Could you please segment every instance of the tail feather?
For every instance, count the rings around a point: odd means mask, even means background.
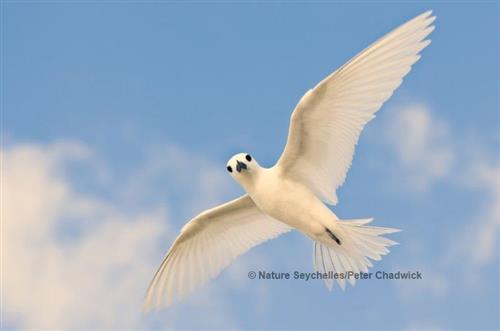
[[[345,277],[348,272],[358,273],[361,272],[368,272],[368,269],[373,266],[370,260],[380,260],[381,257],[389,253],[389,247],[398,243],[381,235],[399,232],[400,230],[392,228],[369,226],[368,225],[373,219],[369,219],[345,220],[338,220],[339,233],[341,237],[342,245],[337,245],[333,240],[330,245],[317,241],[314,242],[314,257],[313,261],[315,270],[324,273],[332,272],[337,274],[337,283],[344,291],[347,280],[354,287],[356,279],[353,277]],[[332,290],[334,283],[334,279],[327,277],[324,281],[328,289]]]

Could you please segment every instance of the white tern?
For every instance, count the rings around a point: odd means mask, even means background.
[[[420,58],[419,54],[431,41],[425,38],[433,31],[435,18],[429,10],[407,22],[375,42],[328,76],[302,97],[291,115],[288,138],[285,149],[277,163],[272,168],[262,168],[250,153],[241,153],[232,157],[226,165],[227,171],[245,190],[246,194],[238,198],[203,212],[188,222],[175,240],[151,282],[145,298],[144,309],[162,308],[180,300],[217,275],[237,257],[263,242],[295,229],[312,239],[314,244],[313,262],[315,270],[322,272],[367,272],[372,265],[370,260],[379,260],[395,242],[382,236],[400,230],[366,225],[373,219],[340,220],[326,204],[335,205],[337,201],[336,190],[344,181],[352,160],[359,136],[363,128],[402,82],[403,78]],[[333,279],[325,279],[326,286],[331,290],[334,283]],[[336,279],[340,287],[345,289],[346,279]],[[354,286],[354,279],[348,278],[349,283]]]

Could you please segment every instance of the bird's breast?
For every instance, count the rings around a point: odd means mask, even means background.
[[[278,177],[267,176],[260,179],[256,184],[249,194],[261,211],[276,219],[307,233],[313,233],[317,231],[323,231],[320,220],[331,217],[329,210],[310,190],[301,184],[291,180],[281,179]]]

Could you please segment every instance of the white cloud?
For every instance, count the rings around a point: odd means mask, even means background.
[[[127,186],[123,192],[125,198],[137,200],[146,199],[150,200],[167,192],[171,192],[182,197],[180,209],[185,213],[190,213],[208,208],[223,201],[229,195],[235,196],[237,187],[226,173],[225,166],[215,165],[202,156],[185,150],[174,145],[164,144],[151,146],[146,149],[143,164],[128,181]],[[121,181],[120,177],[115,181]]]
[[[406,268],[399,265],[396,271],[403,270],[415,270],[422,273],[422,279],[409,281],[394,282],[398,289],[398,294],[404,301],[413,301],[417,299],[427,300],[432,297],[435,298],[440,298],[446,296],[449,291],[449,284],[447,275],[439,271],[435,271],[424,264],[420,264],[413,263],[410,267]]]
[[[500,164],[490,160],[489,156],[482,154],[475,153],[474,157],[469,158],[468,164],[466,164],[461,173],[461,183],[471,190],[486,195],[480,211],[476,214],[473,221],[466,223],[462,229],[456,245],[449,252],[449,258],[457,260],[465,258],[470,264],[471,273],[476,273],[477,269],[495,262],[496,254],[498,251],[498,236],[500,232]]]
[[[3,196],[2,201],[2,272],[4,312],[8,325],[26,329],[75,329],[147,328],[147,322],[141,315],[142,299],[146,288],[159,261],[159,247],[163,251],[168,240],[177,234],[169,229],[167,207],[164,203],[137,210],[127,207],[127,200],[122,198],[107,200],[94,193],[80,193],[67,169],[69,164],[73,163],[94,168],[95,176],[99,177],[98,161],[89,148],[77,142],[64,142],[48,145],[26,144],[15,144],[1,151]],[[234,323],[227,313],[225,303],[213,293],[206,299],[209,289],[188,301],[188,305],[206,307],[205,327],[215,326],[234,327]],[[146,190],[151,168],[157,167],[152,174],[163,173],[171,178],[181,172],[178,167],[189,158],[188,152],[180,151],[181,155],[168,154],[168,162],[152,165],[151,159],[133,172],[143,177],[146,183],[134,182],[134,187]],[[211,194],[217,196],[228,190],[223,181],[214,186],[211,181],[213,173],[204,173],[204,169],[214,169],[209,161],[197,158],[200,171],[194,174],[196,179],[210,177],[201,188],[201,194]],[[121,185],[108,188],[113,192],[131,191],[126,180]],[[168,313],[173,328],[182,316],[174,316]],[[198,205],[192,201],[186,201],[186,205]]]
[[[450,130],[448,123],[434,115],[430,109],[422,105],[412,105],[398,110],[398,114],[386,125],[386,139],[393,148],[397,156],[395,165],[403,179],[410,183],[413,191],[425,194],[439,181],[450,189],[477,194],[482,197],[483,203],[478,205],[481,210],[471,219],[457,220],[456,226],[449,231],[452,235],[447,240],[446,249],[437,259],[439,264],[431,274],[431,278],[421,285],[437,295],[445,294],[448,287],[446,272],[451,266],[459,266],[463,273],[461,279],[469,279],[469,284],[476,288],[481,285],[479,268],[496,263],[498,255],[498,238],[500,227],[500,165],[497,154],[487,150],[470,137],[478,137],[478,134],[468,136]],[[400,295],[407,296],[407,289],[400,289]]]
[[[152,257],[158,240],[166,235],[165,211],[161,209],[131,215],[122,213],[113,205],[88,196],[78,194],[63,175],[65,164],[71,161],[88,158],[90,152],[83,146],[76,143],[60,143],[49,146],[21,145],[2,151],[3,169],[3,241],[3,275],[5,308],[8,320],[24,328],[63,328],[127,327],[138,325],[140,316],[135,305],[140,302],[140,298],[155,262]],[[68,223],[76,233],[69,239],[65,238],[63,226]]]
[[[433,117],[427,108],[422,105],[414,105],[397,112],[394,118],[389,124],[386,129],[388,143],[394,148],[399,163],[403,172],[403,176],[409,181],[410,187],[417,191],[425,192],[436,181],[449,175],[450,170],[455,157],[453,147],[451,144],[450,133],[446,123]]]

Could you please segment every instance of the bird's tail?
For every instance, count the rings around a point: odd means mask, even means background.
[[[362,272],[368,272],[368,268],[373,266],[369,259],[380,260],[382,256],[389,253],[388,247],[397,244],[395,241],[382,237],[382,235],[401,231],[397,229],[371,226],[366,225],[374,219],[358,219],[354,220],[339,220],[336,222],[340,244],[332,240],[327,244],[323,242],[314,241],[314,245],[313,262],[315,270],[328,275],[323,278],[328,289],[331,290],[336,279],[341,288],[345,290],[345,284],[347,280],[353,287],[358,275]]]

